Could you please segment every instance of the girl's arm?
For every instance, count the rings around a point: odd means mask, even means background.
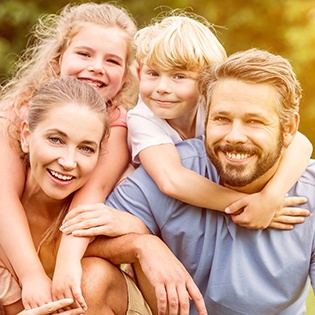
[[[105,147],[99,157],[98,163],[92,175],[86,184],[75,194],[70,207],[70,211],[79,205],[84,204],[92,204],[104,202],[106,198],[120,178],[127,167],[130,157],[126,141],[127,137],[127,129],[124,127],[111,127],[111,132]],[[87,308],[81,292],[81,259],[90,241],[90,238],[80,238],[69,235],[63,234],[58,252],[55,271],[53,279],[53,294],[54,298],[59,299],[65,297],[73,297],[80,305],[83,309]]]
[[[270,227],[282,229],[293,229],[293,224],[304,222],[304,216],[309,215],[309,210],[300,208],[283,208],[283,205],[288,206],[307,202],[306,198],[287,198],[286,202],[284,198],[289,190],[299,178],[305,170],[312,153],[312,145],[308,139],[302,134],[298,132],[291,144],[285,151],[281,159],[277,172],[260,193],[250,195],[229,206],[227,212],[233,212],[241,208],[245,208],[241,214],[233,215],[233,221],[238,224],[243,225],[244,222],[249,222],[259,215],[264,214],[263,220],[268,224],[262,227]],[[256,228],[252,224],[251,228]]]
[[[4,120],[0,118],[0,171],[1,175],[0,188],[0,198],[1,202],[0,211],[0,242],[3,249],[14,269],[23,287],[22,296],[24,307],[35,307],[51,301],[51,284],[49,279],[46,275],[37,254],[34,246],[25,212],[20,199],[24,188],[25,180],[25,170],[18,153],[13,149],[5,132],[6,125]]]

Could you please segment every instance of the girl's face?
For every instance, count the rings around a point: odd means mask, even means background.
[[[115,27],[109,28],[96,25],[91,25],[81,29],[72,39],[69,45],[61,57],[59,63],[61,76],[74,77],[87,82],[97,89],[105,101],[113,99],[120,90],[125,81],[127,51],[127,43],[124,32]]]
[[[46,113],[46,117],[30,132],[27,122],[23,122],[21,136],[22,148],[25,153],[29,153],[30,165],[30,183],[35,190],[42,191],[50,198],[58,200],[62,200],[84,185],[95,167],[98,159],[100,142],[102,138],[104,127],[102,118],[96,113],[75,104],[63,104],[60,106],[55,107]]]

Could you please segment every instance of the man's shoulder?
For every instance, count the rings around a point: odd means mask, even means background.
[[[184,167],[189,169],[218,183],[218,176],[215,168],[210,161],[207,155],[204,144],[204,136],[201,137],[195,138],[183,141],[175,145],[178,151],[181,158],[182,163]]]
[[[194,158],[207,158],[204,143],[204,137],[197,137],[199,138],[195,138],[183,141],[177,144],[176,145],[178,151],[180,155],[182,160]]]
[[[290,195],[299,196],[303,196],[307,198],[312,207],[315,206],[315,160],[311,159],[309,162],[307,167],[303,174],[301,175],[299,179],[295,184],[290,191]]]
[[[310,185],[315,187],[315,159],[310,159],[310,160],[306,169],[298,181],[306,185]]]

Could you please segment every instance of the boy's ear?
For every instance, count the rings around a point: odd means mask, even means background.
[[[285,131],[284,134],[284,146],[287,148],[292,142],[298,130],[300,118],[299,114],[296,113],[287,126]]]
[[[139,66],[138,65],[136,69],[138,78],[139,82],[141,78],[140,76],[141,70]]]
[[[23,121],[21,127],[21,147],[23,152],[25,153],[29,153],[29,134],[30,136],[29,126],[27,121]]]

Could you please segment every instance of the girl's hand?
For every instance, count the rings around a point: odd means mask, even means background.
[[[83,310],[87,310],[87,306],[83,297],[81,289],[81,285],[82,269],[80,261],[77,262],[73,261],[69,261],[68,259],[62,263],[57,263],[63,268],[56,268],[54,273],[52,285],[52,294],[54,300],[58,300],[66,298],[72,298],[76,302],[72,305],[64,309],[68,309],[67,310],[79,307]]]
[[[72,234],[73,236],[88,237],[103,235],[113,237],[132,232],[139,233],[147,233],[147,229],[144,223],[137,217],[128,213],[109,207],[102,203],[92,205],[81,205],[70,211],[67,215],[60,229],[64,234]]]
[[[48,303],[52,301],[51,288],[51,281],[47,275],[43,272],[36,273],[31,273],[28,278],[24,279],[22,285],[22,299],[23,305],[25,309],[31,309],[42,305]]]

